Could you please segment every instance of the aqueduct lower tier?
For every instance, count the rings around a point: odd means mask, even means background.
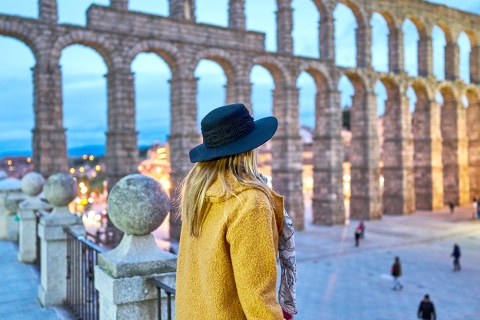
[[[189,170],[188,150],[198,143],[196,98],[197,84],[194,71],[200,59],[209,59],[220,63],[227,77],[226,103],[245,102],[250,109],[251,86],[249,75],[253,65],[262,65],[270,71],[274,79],[273,113],[279,120],[279,129],[272,142],[273,161],[272,170],[274,188],[285,197],[286,208],[294,219],[297,229],[303,229],[302,164],[297,77],[304,70],[315,79],[317,89],[315,109],[313,223],[327,225],[343,223],[345,218],[342,183],[343,146],[341,136],[341,117],[340,96],[336,86],[341,75],[347,75],[354,87],[351,121],[352,132],[351,155],[351,218],[375,219],[384,214],[409,214],[416,209],[431,210],[443,207],[444,203],[467,204],[472,196],[480,197],[480,96],[479,89],[480,77],[479,16],[416,0],[384,1],[313,0],[321,13],[320,34],[320,59],[297,57],[293,53],[291,0],[277,0],[277,52],[266,52],[264,45],[264,34],[245,30],[244,0],[229,0],[229,28],[195,23],[195,6],[193,0],[170,0],[170,16],[163,17],[128,11],[128,0],[112,0],[108,7],[94,5],[87,10],[87,27],[58,24],[56,0],[39,0],[39,19],[30,19],[0,14],[0,34],[17,38],[30,47],[36,59],[36,65],[33,70],[35,125],[33,132],[33,159],[36,170],[47,176],[54,172],[67,170],[66,137],[62,113],[62,74],[58,62],[62,50],[71,44],[83,44],[99,52],[107,64],[108,97],[107,172],[109,185],[126,175],[137,171],[138,158],[137,133],[135,125],[134,76],[131,71],[131,62],[140,52],[154,52],[163,58],[171,67],[171,132],[169,136],[172,168],[172,182],[175,187]],[[339,2],[351,7],[357,20],[357,67],[352,69],[338,68],[335,63],[333,10]],[[371,66],[371,27],[368,22],[375,11],[383,15],[389,26],[389,73],[375,73]],[[404,70],[402,22],[407,18],[414,22],[419,32],[418,78],[410,78]],[[438,82],[432,74],[432,44],[430,31],[436,23],[446,33],[446,81]],[[385,116],[384,153],[380,160],[376,102],[374,87],[377,80],[383,81],[388,93]],[[473,84],[466,84],[458,78],[459,49],[455,41],[461,31],[466,31],[472,45],[470,57],[470,77]],[[415,112],[411,116],[406,90],[410,86],[414,89],[417,97]],[[383,199],[379,189],[379,164],[382,160],[385,180]],[[179,237],[179,221],[171,221],[172,238]],[[442,107],[435,100],[436,91],[442,92],[444,102]],[[461,104],[464,94],[469,100],[468,110]]]

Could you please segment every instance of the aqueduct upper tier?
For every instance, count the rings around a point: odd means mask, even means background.
[[[320,12],[319,37],[319,59],[293,56],[292,19],[291,0],[277,0],[277,52],[266,52],[264,34],[246,30],[244,0],[229,0],[229,26],[225,28],[195,22],[195,0],[169,0],[170,14],[166,17],[128,11],[128,0],[111,0],[109,6],[92,5],[87,12],[87,25],[83,27],[58,23],[56,0],[39,0],[39,19],[31,19],[0,14],[0,35],[13,37],[25,43],[35,55],[36,64],[33,70],[35,125],[33,132],[33,159],[36,170],[47,176],[54,172],[67,170],[66,136],[62,108],[62,73],[58,63],[62,50],[73,44],[82,44],[96,50],[103,58],[107,66],[108,98],[107,173],[110,186],[123,176],[137,171],[138,158],[137,131],[135,125],[134,76],[131,70],[131,62],[140,52],[154,52],[166,61],[171,70],[171,130],[169,138],[174,187],[183,178],[191,166],[188,160],[188,150],[198,143],[196,98],[197,82],[193,72],[201,59],[209,59],[219,63],[227,76],[226,103],[243,102],[250,106],[251,94],[250,71],[254,65],[261,65],[271,72],[275,85],[272,109],[280,124],[272,143],[272,172],[274,189],[285,196],[285,203],[298,229],[303,228],[302,159],[299,117],[299,95],[295,80],[302,71],[308,72],[315,80],[317,89],[315,109],[313,223],[330,225],[345,222],[342,182],[343,149],[341,135],[341,116],[340,97],[337,87],[340,76],[347,75],[354,87],[351,121],[352,136],[351,151],[351,217],[361,219],[377,219],[383,214],[408,214],[417,209],[430,210],[440,208],[447,202],[462,204],[469,202],[471,196],[480,196],[480,99],[479,91],[480,75],[480,16],[417,0],[341,0],[312,0]],[[333,10],[340,2],[353,10],[358,26],[356,32],[356,68],[339,68],[335,63],[334,28]],[[383,16],[388,25],[388,73],[377,73],[371,66],[372,29],[369,22],[375,12]],[[402,22],[410,19],[418,29],[418,77],[410,78],[404,70]],[[445,81],[439,82],[433,75],[432,39],[431,30],[435,24],[445,32]],[[380,80],[387,89],[383,154],[380,159],[374,86]],[[456,39],[464,31],[470,40],[470,85],[459,80],[459,50]],[[415,112],[411,115],[406,91],[410,86],[414,89],[417,97]],[[383,195],[378,185],[380,169],[385,177]],[[171,235],[178,238],[178,222],[172,221]],[[443,106],[436,102],[435,94],[438,90],[443,96]],[[464,108],[462,101],[464,94],[468,99],[468,108]]]

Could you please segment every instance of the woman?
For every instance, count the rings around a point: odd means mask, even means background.
[[[392,265],[391,272],[392,277],[393,275],[394,283],[393,290],[399,290],[403,289],[403,286],[399,279],[402,275],[402,269],[399,257],[397,255],[394,260],[394,264]]]
[[[184,180],[181,193],[180,206],[182,225],[177,271],[176,296],[176,318],[180,320],[201,319],[283,319],[282,308],[276,298],[277,266],[276,262],[284,219],[283,198],[275,193],[266,185],[257,169],[255,149],[270,139],[279,125],[273,116],[254,121],[243,104],[235,104],[217,108],[205,116],[201,123],[203,143],[190,150],[190,159],[195,165]],[[279,296],[287,307],[294,305],[294,292],[290,295],[288,285]]]

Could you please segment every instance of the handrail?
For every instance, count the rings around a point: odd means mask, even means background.
[[[161,294],[162,290],[166,292],[167,298],[167,310],[168,320],[172,320],[172,295],[176,295],[176,290],[160,281],[154,277],[148,278],[148,280],[157,287],[158,293],[157,303],[158,313],[158,320],[162,320],[162,309],[161,305],[162,305],[161,301],[162,299]]]

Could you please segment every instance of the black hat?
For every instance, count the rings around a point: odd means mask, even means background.
[[[203,143],[190,150],[190,159],[192,163],[209,160],[225,156],[233,155],[245,152],[254,149],[263,144],[271,138],[277,130],[278,122],[275,117],[267,117],[254,121],[246,107],[242,104],[232,104],[217,108],[208,113],[201,121],[201,128],[203,139]]]

